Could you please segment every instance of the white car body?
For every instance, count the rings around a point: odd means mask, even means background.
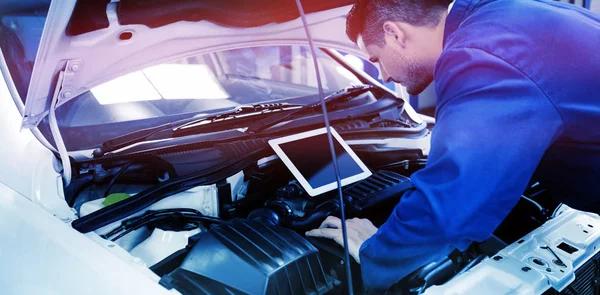
[[[159,278],[145,267],[140,266],[132,256],[117,247],[109,247],[109,243],[99,244],[99,237],[94,238],[75,231],[68,223],[76,217],[65,202],[61,192],[62,188],[61,176],[53,167],[55,159],[54,155],[36,139],[31,130],[21,130],[20,123],[21,114],[15,104],[14,97],[7,85],[11,80],[4,76],[0,85],[0,107],[2,114],[0,118],[0,133],[2,138],[10,139],[0,146],[0,162],[3,166],[0,170],[0,222],[3,228],[0,232],[0,259],[2,266],[0,282],[3,294],[139,294],[179,294],[175,291],[169,291],[157,284]]]

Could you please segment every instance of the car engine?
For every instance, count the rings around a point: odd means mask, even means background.
[[[344,261],[344,249],[331,240],[305,237],[303,232],[317,227],[329,216],[339,216],[341,207],[336,190],[311,198],[279,159],[267,149],[256,149],[263,141],[254,142],[241,142],[201,150],[142,156],[134,161],[117,158],[103,164],[98,163],[81,167],[79,176],[66,193],[73,208],[78,211],[80,218],[71,225],[82,233],[93,232],[141,259],[147,267],[161,278],[159,283],[168,289],[174,288],[184,294],[348,294]],[[378,150],[369,145],[353,147],[373,173],[368,178],[343,187],[343,196],[346,218],[368,218],[376,226],[383,224],[406,190],[411,190],[410,175],[425,166],[426,157],[414,150],[392,151]],[[393,287],[392,293],[419,294],[429,287],[442,284],[494,254],[512,241],[514,232],[502,233],[502,225],[499,232],[502,237],[493,236],[487,242],[474,244],[465,252],[456,251],[445,258],[420,268]],[[543,222],[548,210],[540,213],[527,202],[518,204],[516,215],[507,219],[510,223],[534,220],[529,230]],[[359,263],[351,262],[354,293],[361,294],[365,292],[362,286]],[[214,163],[216,154],[234,156],[246,155],[251,161],[233,163],[227,159],[224,166]],[[196,155],[194,163],[184,161]]]

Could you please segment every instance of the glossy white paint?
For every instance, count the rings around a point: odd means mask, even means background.
[[[3,54],[0,49],[0,84],[4,84],[4,86],[0,86],[0,88],[6,86],[8,90],[8,95],[12,98],[19,113],[20,117],[24,110],[24,105],[18,92],[11,78],[6,61]],[[43,146],[52,151],[56,151],[55,150],[42,134],[37,128],[31,129],[34,136],[41,142]],[[0,95],[4,95],[4,89],[0,90]],[[12,109],[6,109],[7,112],[12,112]]]
[[[157,228],[156,228],[148,238],[138,245],[130,252],[134,257],[138,257],[144,261],[149,266],[153,265],[179,250],[183,249],[187,246],[189,237],[201,232],[199,228],[188,231],[167,231]]]
[[[20,130],[20,114],[7,85],[12,82],[1,75],[0,70],[0,136],[4,141],[0,146],[0,246],[0,284],[3,294],[115,294],[178,294],[178,292],[169,292],[156,283],[160,279],[145,267],[145,272],[135,268],[135,261],[127,263],[71,228],[68,222],[76,218],[74,212],[67,206],[62,189],[62,178],[55,170],[55,156],[35,138],[30,130]],[[132,261],[133,257],[122,250]]]
[[[175,291],[168,291],[156,283],[157,276],[154,280],[130,264],[123,261],[76,231],[4,184],[0,184],[0,250],[0,286],[2,286],[2,294],[49,294],[112,294],[180,294]]]
[[[503,259],[488,259],[464,274],[441,286],[430,287],[424,294],[428,295],[451,294],[541,294],[551,288],[561,291],[575,280],[575,271],[600,251],[600,215],[575,210],[563,205],[554,218],[521,239],[496,254]],[[556,247],[564,242],[574,247],[578,250],[570,254]],[[565,265],[561,267],[552,261],[556,260],[552,252],[556,254]],[[534,263],[534,259],[544,262],[544,266]],[[528,267],[529,271],[523,271],[523,267]],[[543,248],[548,247],[553,251]]]
[[[62,192],[61,175],[55,171],[53,160],[55,161],[54,155],[35,138],[30,130],[21,130],[20,126],[21,116],[8,87],[8,82],[13,83],[4,77],[0,70],[0,108],[2,112],[0,116],[0,136],[4,141],[0,146],[0,182],[11,188],[38,204],[52,214],[56,215],[59,219],[68,220],[74,219],[74,214],[64,200],[64,196]]]

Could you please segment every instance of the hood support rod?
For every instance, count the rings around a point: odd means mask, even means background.
[[[300,15],[307,37],[315,70],[322,110],[327,133],[328,141],[336,178],[339,201],[344,253],[344,261],[347,279],[347,294],[353,295],[353,287],[351,270],[350,265],[351,265],[347,232],[345,214],[344,203],[341,180],[340,172],[331,132],[331,128],[326,107],[324,92],[318,64],[316,48],[313,42],[304,10],[301,3],[301,0],[296,0],[296,2]]]
[[[70,159],[63,139],[59,129],[56,117],[56,106],[58,102],[59,96],[60,91],[63,85],[65,72],[61,71],[59,75],[51,103],[49,114],[49,124],[51,132],[61,159],[63,170],[62,176],[66,187],[70,185],[72,175]]]

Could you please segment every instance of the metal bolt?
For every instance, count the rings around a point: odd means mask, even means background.
[[[64,217],[60,218],[60,220],[66,223],[71,222],[72,220],[72,218],[68,217]]]
[[[70,91],[66,91],[62,93],[62,97],[65,98],[70,98],[72,94],[72,92]]]
[[[76,64],[72,64],[70,68],[70,70],[74,72],[78,71],[81,67],[79,64],[75,63]]]
[[[547,268],[546,270],[547,272],[551,272],[552,271],[551,268]]]
[[[102,149],[100,148],[96,148],[95,150],[94,148],[93,155],[96,156],[101,156],[102,154]]]
[[[137,257],[133,257],[132,259],[132,263],[138,265],[139,265],[143,264],[143,260],[141,258]]]

